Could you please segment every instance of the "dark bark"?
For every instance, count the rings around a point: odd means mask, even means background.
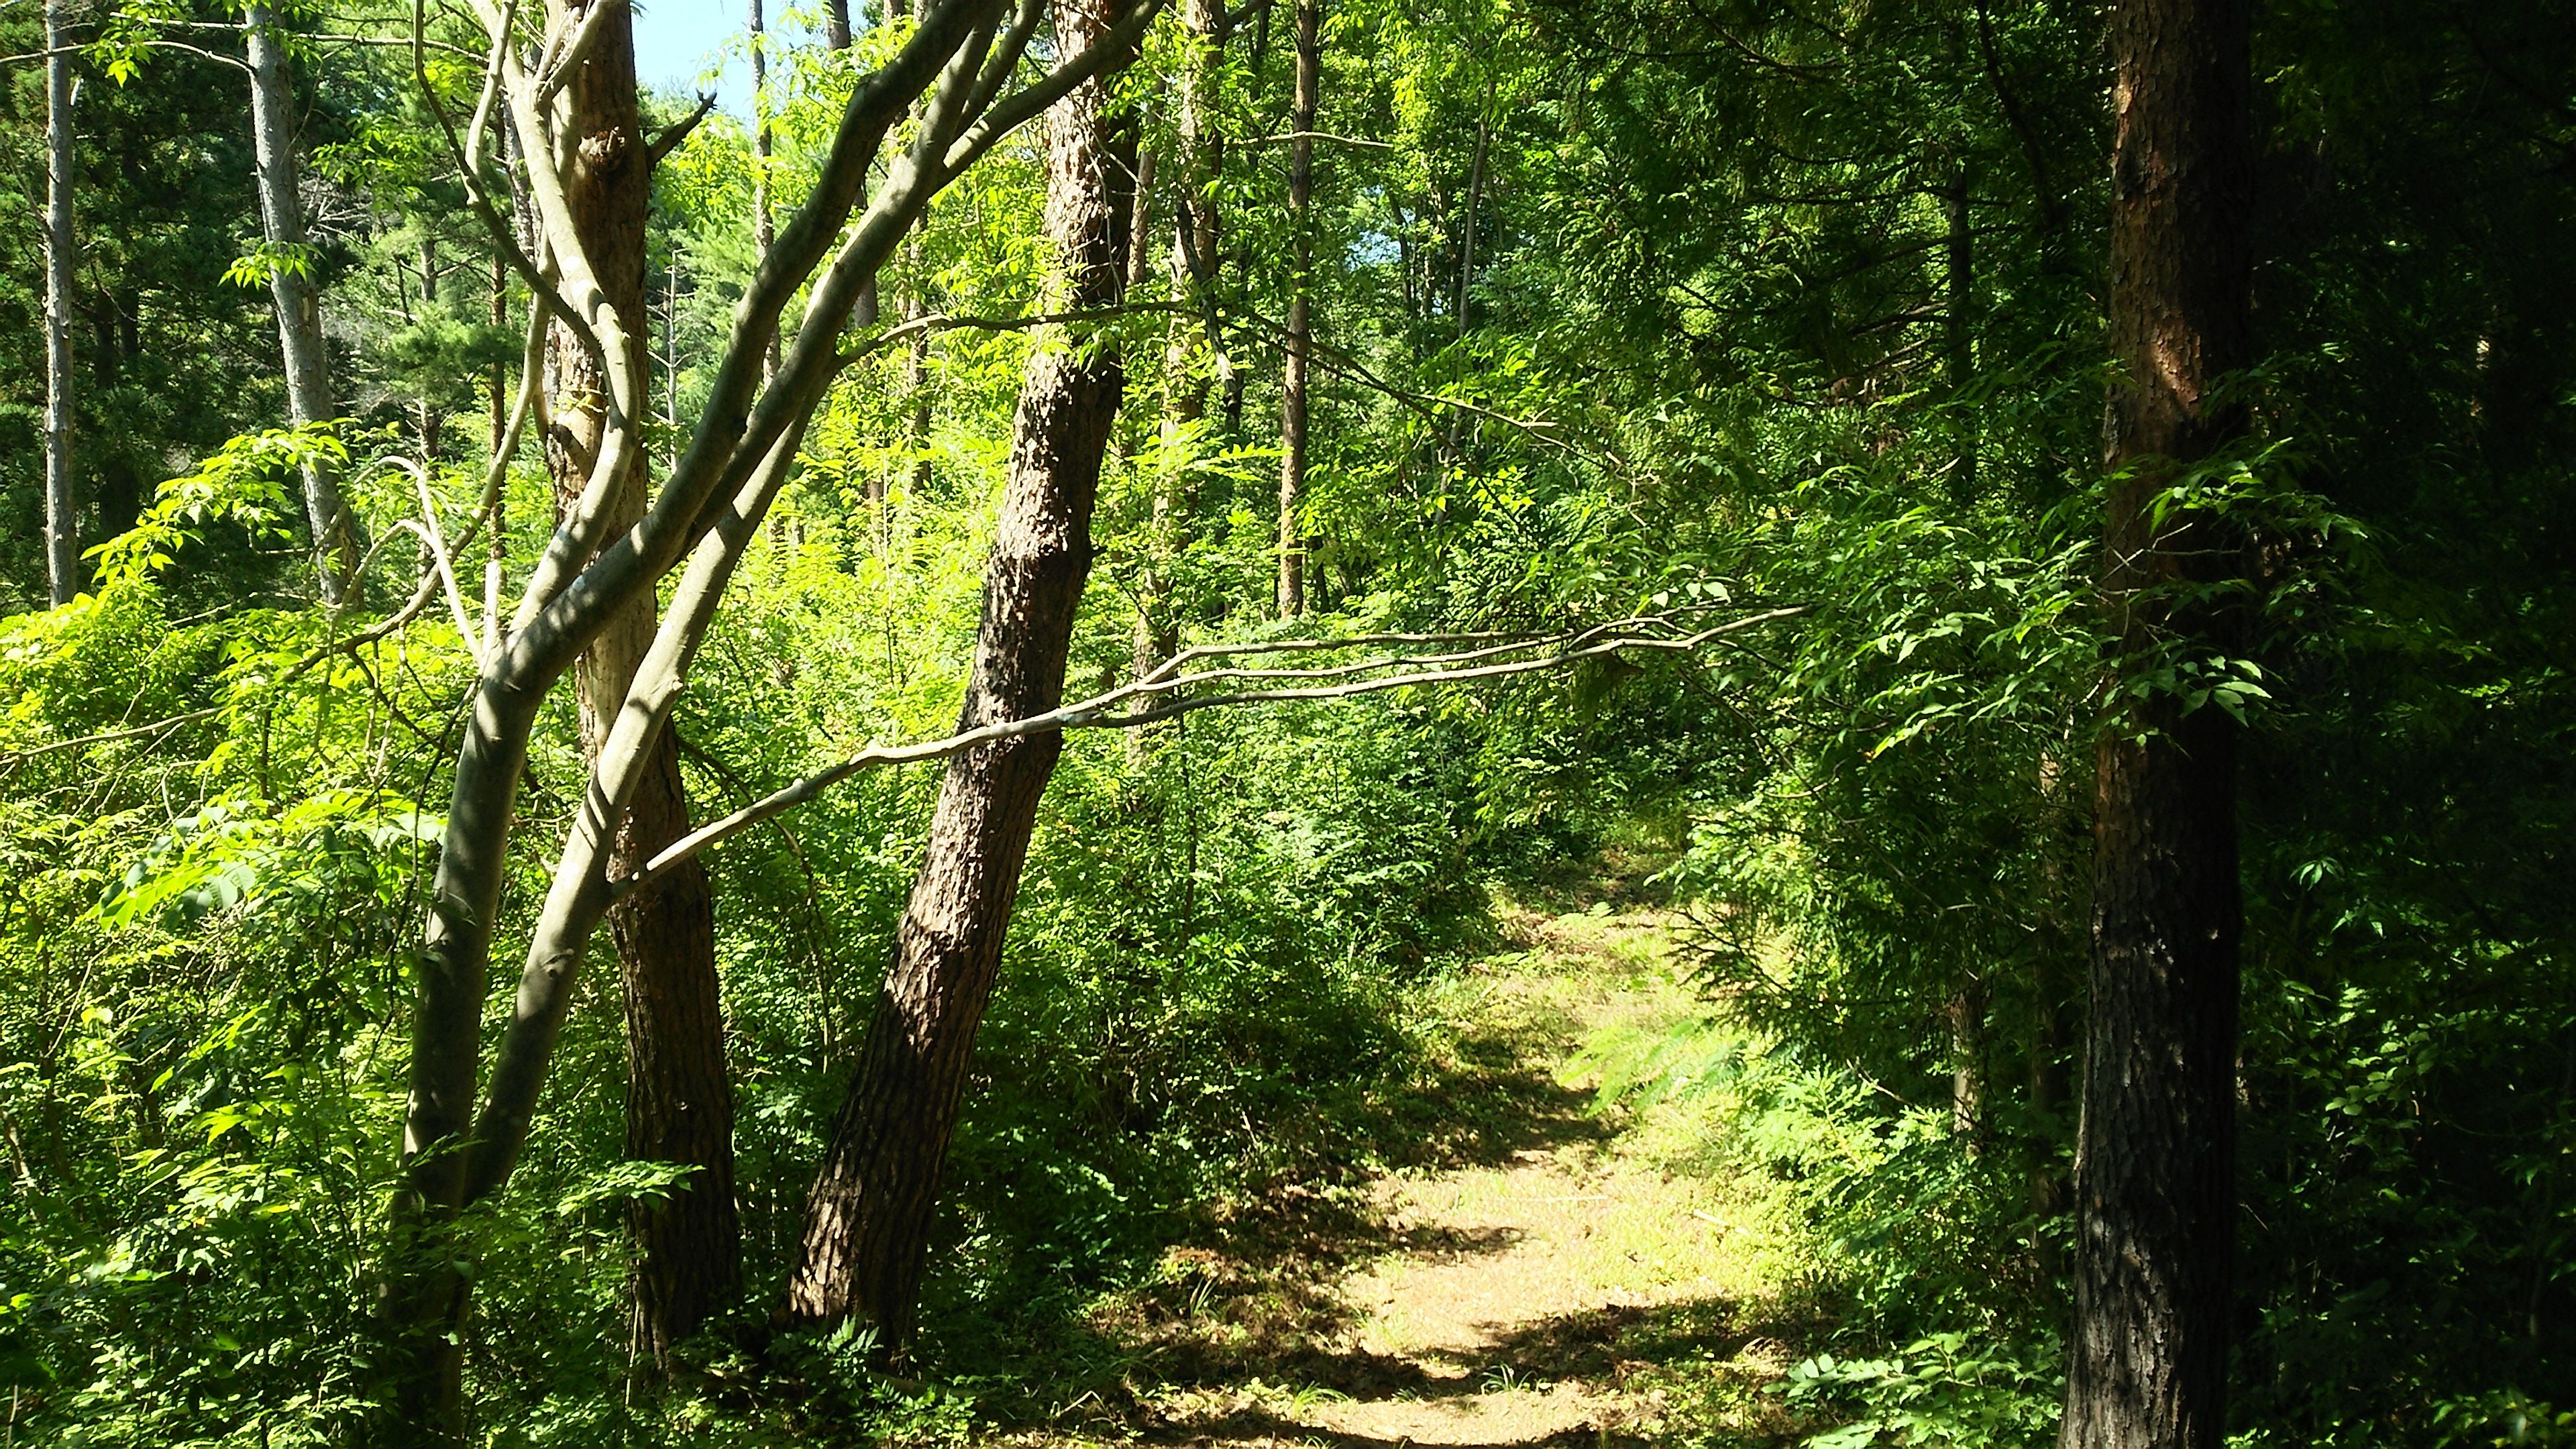
[[[1298,521],[1307,468],[1309,371],[1307,354],[1311,331],[1312,239],[1309,231],[1312,187],[1312,138],[1320,95],[1320,0],[1295,0],[1295,76],[1292,102],[1289,180],[1292,239],[1292,294],[1287,320],[1287,350],[1282,379],[1282,454],[1278,523],[1277,611],[1281,618],[1293,618],[1305,612],[1305,566],[1307,546]]]
[[[929,1221],[963,1093],[975,1038],[990,998],[1039,801],[1062,747],[1061,734],[1043,734],[982,747],[951,759],[917,878],[851,1086],[808,1200],[801,1244],[783,1311],[792,1322],[860,1321],[877,1329],[880,1354],[899,1359],[911,1335],[927,1258]],[[960,729],[1031,716],[1060,705],[1071,631],[1092,556],[1090,529],[1101,464],[1125,381],[1119,359],[1084,338],[1052,338],[1038,349],[1023,380],[1005,500],[986,569],[983,613]],[[1046,304],[1054,311],[1113,306],[1121,295],[1123,231],[1104,119],[1105,81],[1090,80],[1049,113],[1050,165],[1045,231],[1060,259]],[[1059,10],[1060,49],[1071,54],[1108,27],[1108,0],[1077,0]]]
[[[661,1201],[638,1201],[629,1212],[637,1253],[634,1273],[636,1342],[659,1362],[731,1296],[739,1277],[739,1229],[733,1187],[730,1095],[713,947],[713,902],[704,872],[693,864],[644,896],[621,903],[607,918],[620,962],[627,1037],[626,1153],[631,1159],[677,1163],[691,1170]],[[603,287],[621,319],[647,318],[645,243],[651,178],[637,103],[631,21],[621,6],[568,89],[576,133],[586,138],[566,171],[567,194]],[[569,332],[557,327],[551,339],[548,396],[555,430],[547,451],[561,506],[570,508],[604,433],[600,401],[605,389],[591,356]],[[624,607],[582,655],[576,673],[584,750],[598,751],[655,632],[656,600],[647,592]],[[609,874],[626,875],[688,830],[688,810],[673,736],[663,730],[617,839]],[[646,500],[645,456],[639,449],[609,506],[613,536],[642,518]]]
[[[2061,1443],[2073,1449],[2219,1449],[2224,1433],[2233,1207],[2234,1078],[2240,917],[2233,778],[2238,726],[2217,706],[2190,709],[2179,692],[2156,688],[2106,731],[2098,748],[2089,1030],[2077,1176],[2076,1315]],[[2248,362],[2248,235],[2252,187],[2247,0],[2123,0],[2113,12],[2115,134],[2109,337],[2121,377],[2108,400],[2107,455],[2115,480],[2107,511],[2104,591],[2123,672],[2223,656],[2235,648],[2240,620],[2205,587],[2237,571],[2238,542],[2206,515],[2152,516],[2152,502],[2179,466],[2207,456],[2241,431],[2241,412],[2212,396],[2213,385]]]

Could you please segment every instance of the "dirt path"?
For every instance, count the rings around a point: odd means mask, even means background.
[[[1740,1247],[1752,1205],[1673,1165],[1683,1133],[1656,1115],[1596,1112],[1583,1047],[1629,1029],[1645,1034],[1692,1008],[1690,991],[1673,976],[1664,924],[1651,916],[1598,914],[1518,919],[1525,948],[1484,961],[1443,999],[1449,1028],[1440,1071],[1390,1105],[1386,1166],[1356,1182],[1288,1184],[1207,1246],[1173,1252],[1162,1284],[1099,1327],[1137,1350],[1136,1405],[1147,1422],[1123,1427],[1154,1442],[1199,1446],[1608,1445],[1655,1442],[1679,1385],[1774,1377],[1786,1361],[1743,1307],[1762,1296],[1763,1266]]]

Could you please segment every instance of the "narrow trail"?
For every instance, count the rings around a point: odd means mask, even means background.
[[[1598,1112],[1583,1047],[1625,1027],[1650,1032],[1693,1009],[1691,991],[1674,976],[1666,924],[1649,913],[1516,917],[1521,947],[1482,961],[1443,998],[1450,1035],[1441,1070],[1391,1106],[1382,1169],[1353,1182],[1288,1184],[1246,1210],[1211,1244],[1168,1255],[1165,1284],[1099,1326],[1137,1350],[1136,1407],[1117,1435],[1180,1446],[1608,1446],[1657,1442],[1680,1361],[1748,1384],[1778,1376],[1793,1356],[1757,1321],[1765,1270],[1746,1229],[1760,1202],[1676,1167],[1677,1134],[1654,1113]]]

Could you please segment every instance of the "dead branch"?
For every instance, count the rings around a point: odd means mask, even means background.
[[[653,858],[642,871],[610,883],[617,898],[648,886],[669,870],[724,839],[818,796],[827,788],[871,768],[951,756],[980,745],[1059,729],[1134,728],[1205,709],[1262,703],[1334,700],[1400,688],[1478,681],[1554,668],[1631,649],[1686,654],[1732,633],[1806,613],[1804,605],[1770,610],[1694,631],[1680,632],[1680,617],[1707,609],[1678,610],[1445,655],[1401,656],[1302,670],[1216,670],[1170,675],[1170,664],[1143,679],[1047,713],[907,745],[873,746],[694,831]],[[1172,661],[1233,655],[1342,649],[1385,637],[1446,643],[1495,638],[1491,634],[1370,636],[1219,645],[1182,653]],[[1342,681],[1172,699],[1143,709],[1120,711],[1119,706],[1227,679]],[[1435,662],[1438,667],[1363,679],[1345,677],[1356,670],[1379,670]],[[1550,649],[1532,658],[1500,659],[1496,656]]]

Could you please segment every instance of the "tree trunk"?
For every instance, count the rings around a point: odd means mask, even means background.
[[[257,183],[264,238],[271,251],[268,273],[275,307],[292,422],[300,426],[337,418],[316,286],[310,272],[300,195],[299,166],[294,147],[293,92],[286,51],[273,8],[254,2],[245,7]],[[359,561],[356,530],[329,467],[317,461],[304,466],[302,480],[320,590],[325,603],[339,603]]]
[[[749,0],[746,25],[753,84],[752,98],[754,163],[752,173],[755,266],[769,254],[775,240],[769,188],[772,146],[767,107],[764,0]],[[773,335],[767,352],[764,379],[776,373],[781,355],[779,339]]]
[[[827,50],[844,51],[851,47],[852,35],[848,0],[825,0],[824,13],[824,37]]]
[[[536,561],[504,648],[487,657],[462,721],[449,800],[417,956],[401,1172],[388,1212],[378,1343],[370,1349],[371,1444],[461,1443],[465,1421],[458,1386],[476,1234],[462,1210],[503,1190],[526,1143],[591,931],[618,898],[610,860],[681,686],[735,569],[781,486],[830,379],[838,326],[801,328],[773,395],[761,395],[758,359],[783,310],[808,287],[824,318],[852,305],[859,280],[879,266],[939,189],[1016,126],[1020,117],[976,104],[977,71],[965,52],[992,32],[998,0],[942,0],[846,107],[812,189],[740,301],[688,451],[641,521],[611,542],[604,539],[617,486],[634,476],[646,403],[638,317],[621,314],[602,273],[615,273],[630,306],[643,285],[637,265],[595,266],[596,250],[641,244],[641,212],[605,217],[585,196],[592,174],[640,165],[626,6],[586,29],[558,9],[550,31],[588,37],[572,85],[597,87],[607,103],[586,111],[573,92],[540,110],[538,87],[506,44],[496,49],[541,228],[569,308],[589,318],[602,367],[585,403],[604,391],[606,430],[580,507]],[[657,633],[576,811],[539,912],[481,1111],[475,1111],[493,939],[509,863],[509,829],[534,723],[552,686],[633,600],[646,598],[685,559],[672,596],[673,623]],[[867,183],[867,161],[910,103],[934,86],[936,130],[894,167],[857,228],[843,234]],[[1045,82],[1056,95],[1113,53],[1107,45]],[[549,428],[549,447],[580,450],[582,430]],[[965,148],[959,167],[925,163],[942,143]],[[1138,10],[1117,34],[1131,40],[1152,11]],[[997,124],[968,131],[979,112]],[[621,85],[600,76],[615,61]]]
[[[1186,469],[1174,463],[1188,431],[1205,417],[1211,365],[1219,382],[1232,367],[1213,347],[1215,292],[1221,265],[1221,211],[1213,194],[1222,164],[1222,137],[1216,114],[1218,78],[1228,37],[1222,0],[1182,0],[1179,18],[1189,38],[1181,65],[1178,101],[1179,190],[1168,270],[1178,308],[1167,331],[1161,437],[1166,458],[1156,481],[1134,650],[1136,672],[1143,674],[1176,651],[1179,634],[1174,570],[1190,544],[1193,491]]]
[[[75,262],[73,216],[72,56],[67,21],[67,0],[48,0],[45,9],[47,64],[46,358],[47,398],[45,421],[45,535],[50,602],[58,608],[79,593],[79,522],[72,466],[74,387],[71,329]]]
[[[739,1241],[731,1147],[732,1111],[713,947],[712,901],[704,871],[693,863],[643,897],[622,902],[607,918],[620,962],[627,1037],[626,1153],[630,1159],[681,1164],[693,1171],[659,1203],[638,1201],[629,1214],[637,1251],[634,1281],[636,1341],[659,1362],[733,1293],[739,1274]],[[587,252],[619,317],[643,320],[646,310],[646,226],[651,177],[641,138],[629,11],[621,5],[568,88],[575,134],[608,140],[580,146],[567,172],[567,191]],[[561,509],[573,508],[604,433],[601,379],[592,356],[560,325],[552,334],[549,399],[555,431],[547,451]],[[646,592],[621,610],[581,657],[576,676],[584,750],[595,759],[656,630],[656,600]],[[628,874],[689,829],[674,736],[661,731],[610,858],[611,876]],[[610,504],[612,538],[642,518],[646,501],[645,454],[640,450]]]
[[[2188,710],[2177,689],[2147,690],[2098,745],[2091,999],[2077,1177],[2076,1314],[2061,1442],[2069,1449],[2217,1449],[2223,1442],[2233,1215],[2234,1070],[2240,916],[2234,814],[2235,723],[2216,705]],[[2109,396],[2106,450],[2115,481],[2107,512],[2103,587],[2124,673],[2206,662],[2232,653],[2239,622],[2206,586],[2235,572],[2240,545],[2218,521],[2186,512],[2157,521],[2152,506],[2178,467],[2207,456],[2240,431],[2242,412],[2210,397],[2213,385],[2249,360],[2248,218],[2252,203],[2248,0],[2122,0],[2113,13],[2116,111],[2109,322],[2113,358],[2124,374]]]
[[[1944,1017],[1948,1032],[1952,1074],[1952,1130],[1971,1156],[1981,1152],[1985,1119],[1986,1065],[1985,1033],[1989,991],[1984,980],[1972,976],[1956,989],[1945,1004]]]
[[[504,471],[499,486],[493,488],[484,524],[486,532],[486,557],[484,566],[482,635],[484,652],[488,655],[499,648],[501,603],[507,560],[506,514],[507,478]],[[510,400],[506,394],[507,382],[504,366],[496,361],[490,369],[488,452],[494,467],[507,469],[501,455],[510,442],[508,431]],[[496,247],[491,262],[489,322],[497,333],[508,321],[508,275],[501,251]]]
[[[1956,403],[1973,379],[1975,307],[1969,171],[1961,162],[1954,171],[1945,199],[1946,223],[1945,250],[1946,262],[1944,323],[1946,390],[1952,398],[1956,425],[1961,429],[1958,455],[1951,481],[1952,497],[1964,501],[1974,498],[1979,464],[1979,431],[1973,411]]]
[[[435,233],[424,223],[419,236],[417,262],[420,274],[424,315],[434,312],[439,295],[440,265],[437,254]],[[444,415],[425,392],[419,403],[418,421],[422,464],[433,465],[443,449],[443,433]]]
[[[784,1303],[790,1321],[858,1320],[877,1328],[880,1354],[899,1358],[910,1339],[927,1258],[929,1221],[961,1100],[974,1041],[992,991],[1039,800],[1063,746],[1053,732],[985,746],[952,758],[935,812],[928,846],[850,1088],[807,1203],[803,1237]],[[959,728],[1029,717],[1061,703],[1069,640],[1093,550],[1089,531],[1102,460],[1125,381],[1120,359],[1082,338],[1043,338],[1024,378],[1005,499],[987,566],[981,629]],[[1059,311],[1114,306],[1120,298],[1123,233],[1103,109],[1110,87],[1105,77],[1081,84],[1049,113],[1049,185],[1044,229],[1059,258],[1043,307]],[[1108,0],[1073,0],[1058,10],[1059,51],[1073,54],[1105,30],[1113,9]]]
[[[1463,343],[1470,329],[1471,287],[1474,273],[1478,222],[1485,182],[1490,139],[1491,81],[1489,80],[1485,107],[1480,113],[1471,158],[1469,188],[1465,204],[1454,306],[1457,339]]]
[[[1287,350],[1282,379],[1282,454],[1278,525],[1277,611],[1281,618],[1293,618],[1306,611],[1305,566],[1307,547],[1298,519],[1307,468],[1309,374],[1307,352],[1311,334],[1312,240],[1309,229],[1312,186],[1312,135],[1316,122],[1320,76],[1320,0],[1295,0],[1295,75],[1291,117],[1289,197],[1292,234],[1291,299],[1287,319]]]
[[[2070,1000],[2076,989],[2074,965],[2080,949],[2080,899],[2074,891],[2083,882],[2074,845],[2082,828],[2061,755],[2053,748],[2041,754],[2037,774],[2037,814],[2040,825],[2039,895],[2034,907],[2032,994],[2027,1051],[2028,1106],[2034,1129],[2024,1144],[2029,1207],[2041,1225],[2036,1237],[2036,1264],[2044,1281],[2055,1281],[2065,1270],[2064,1256],[2057,1248],[2052,1228],[2070,1204],[2070,1185],[2059,1162],[2056,1120],[2069,1099],[2072,1038]]]

